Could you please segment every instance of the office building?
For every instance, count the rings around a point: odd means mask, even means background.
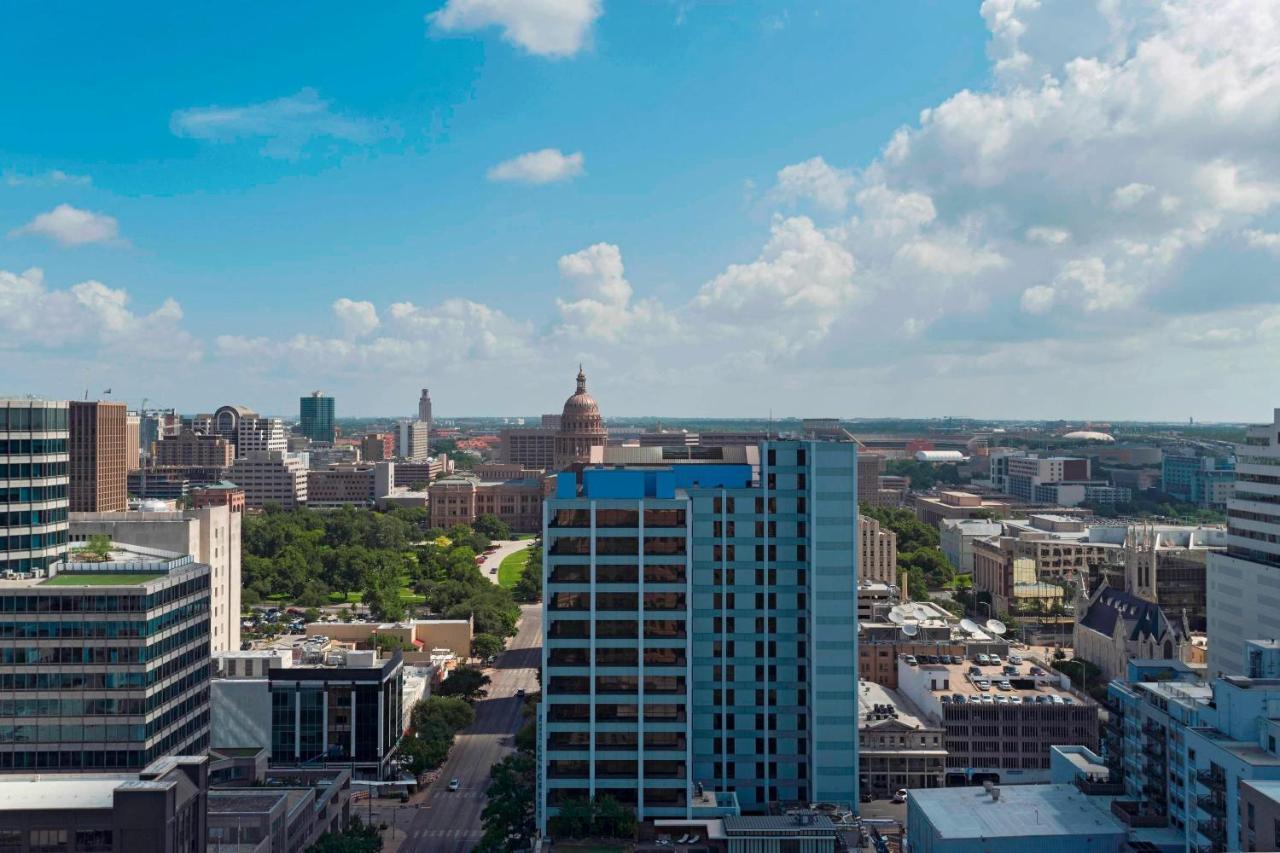
[[[931,656],[945,655],[973,659],[979,654],[1006,656],[1010,647],[1006,639],[975,623],[964,624],[955,616],[934,602],[912,602],[906,616],[914,625],[913,633],[905,633],[901,624],[888,620],[889,611],[897,602],[895,597],[878,595],[877,584],[859,584],[859,677],[892,690],[898,689],[898,660],[905,655],[915,656],[918,661],[928,662]],[[869,608],[864,606],[864,598],[880,601]]]
[[[26,571],[43,568],[64,555],[67,541],[68,485],[68,403],[29,399],[0,399],[0,571]]]
[[[7,648],[0,660],[0,771],[140,770],[164,756],[201,754],[209,743],[210,568],[187,554],[116,544],[102,561],[73,551],[67,560],[44,569],[0,579],[0,638]]]
[[[188,467],[192,466],[225,468],[233,463],[235,456],[234,445],[223,436],[199,433],[191,430],[184,430],[177,435],[162,438],[154,443],[150,464],[150,468]]]
[[[981,519],[961,519],[944,519],[939,526],[940,536],[940,548],[948,561],[957,572],[972,575],[974,571],[973,545],[975,541],[998,536],[1004,531],[1002,525],[998,522]]]
[[[390,493],[394,483],[395,462],[379,462],[372,464],[348,465],[336,465],[324,470],[312,470],[307,473],[307,502],[309,506],[318,508],[348,506],[374,507],[380,498]]]
[[[1234,493],[1228,504],[1227,551],[1207,556],[1207,629],[1211,639],[1208,656],[1209,674],[1239,673],[1245,640],[1280,637],[1280,409],[1274,410],[1273,423],[1248,429],[1244,443],[1235,448],[1236,474]]]
[[[203,853],[206,849],[206,819],[209,790],[209,759],[203,755],[184,755],[158,759],[136,773],[84,773],[72,775],[0,775],[0,849],[17,853],[60,853],[64,851],[94,851],[104,853]]]
[[[241,629],[241,534],[245,492],[232,484],[224,483],[191,491],[191,509],[169,511],[133,511],[113,513],[73,514],[70,523],[71,542],[85,542],[93,535],[106,535],[117,543],[190,555],[198,562],[209,566],[210,617],[210,647],[213,652],[239,648]]]
[[[1007,468],[1004,491],[1026,502],[1036,502],[1035,490],[1038,485],[1063,482],[1081,482],[1090,480],[1090,460],[1082,458],[1062,457],[1007,456],[1001,460]]]
[[[141,415],[131,412],[126,415],[126,444],[125,448],[126,456],[126,471],[138,470],[142,464],[141,439]]]
[[[300,407],[299,428],[301,433],[312,441],[329,443],[333,442],[335,435],[335,401],[333,397],[324,395],[319,391],[314,391],[309,395],[300,398]]]
[[[527,468],[545,470],[555,470],[557,429],[546,427],[536,428],[514,428],[502,430],[500,434],[500,456],[504,462]]]
[[[607,442],[607,432],[596,401],[587,393],[585,373],[580,366],[576,381],[576,392],[566,400],[561,414],[559,426],[555,439],[555,470],[561,470],[576,462],[585,462],[590,459],[592,448],[605,446]]]
[[[183,418],[173,409],[166,410],[145,410],[140,413],[140,443],[142,460],[143,464],[150,464],[152,449],[154,443],[164,438],[178,434],[181,430],[183,425]]]
[[[874,506],[880,505],[879,493],[883,459],[879,454],[862,451],[857,454],[858,480],[858,503]]]
[[[100,512],[125,510],[127,501],[126,488],[127,466],[126,437],[127,406],[123,403],[99,401],[89,402],[71,401],[68,412],[69,434],[68,448],[69,508],[71,512]]]
[[[237,457],[241,458],[260,453],[286,452],[288,444],[287,435],[282,418],[254,417],[243,418],[238,422],[236,443]]]
[[[945,519],[986,519],[1011,517],[1014,512],[1014,502],[1003,496],[986,496],[959,490],[947,490],[934,494],[919,494],[914,496],[914,510],[918,519],[924,523],[938,528]]]
[[[1162,491],[1176,499],[1208,508],[1224,509],[1232,493],[1235,477],[1235,459],[1230,456],[1199,456],[1187,453],[1183,454],[1168,454],[1163,457],[1161,484]]]
[[[879,522],[872,518],[858,515],[859,547],[858,580],[893,585],[897,583],[896,576],[897,542],[896,535],[893,531],[881,529]]]
[[[308,850],[327,832],[337,833],[346,828],[352,816],[350,770],[341,768],[280,768],[262,770],[259,777],[216,784],[208,793],[208,850],[223,853],[296,853]],[[214,778],[223,764],[244,765],[237,750],[229,761],[214,753],[210,776]]]
[[[422,388],[418,403],[418,420],[427,424],[429,430],[433,422],[432,403],[428,389]]]
[[[411,463],[400,461],[396,462],[395,469],[395,487],[413,490],[425,490],[429,483],[440,477],[453,472],[454,468],[452,460],[446,455],[442,453],[424,462]]]
[[[539,708],[538,820],[542,828],[566,799],[607,794],[634,808],[640,818],[692,818],[705,800],[690,795],[701,787],[712,802],[731,801],[743,811],[763,813],[772,802],[818,800],[855,806],[858,801],[857,572],[856,462],[854,444],[783,441],[752,447],[715,447],[713,458],[689,458],[682,448],[616,448],[638,460],[559,474],[544,510],[544,699]],[[664,459],[669,450],[683,460]]]
[[[482,515],[491,514],[508,524],[517,533],[535,532],[541,528],[544,487],[541,477],[486,482],[470,472],[463,471],[435,480],[429,488],[432,525],[447,528],[457,524],[473,524]]]
[[[298,647],[297,660],[292,652],[236,653],[220,656],[220,675],[213,680],[214,747],[220,749],[267,748],[271,766],[349,767],[357,777],[383,779],[393,772],[391,758],[404,730],[403,655],[398,651],[388,658],[379,658],[376,650],[358,651],[335,647],[327,636],[311,636]],[[228,662],[254,655],[265,657],[265,666],[230,668]]]
[[[425,421],[404,419],[397,422],[395,430],[396,440],[396,459],[411,462],[423,462],[427,460],[429,455],[429,427]]]
[[[979,667],[971,660],[951,663],[910,663],[905,655],[898,658],[898,691],[931,719],[940,720],[944,729],[948,785],[976,784],[985,781],[1008,784],[1049,782],[1050,747],[1057,744],[1082,746],[1097,751],[1099,735],[1098,706],[1087,697],[1068,688],[1066,677],[1028,662]],[[974,676],[972,667],[984,674]]]
[[[244,490],[246,505],[251,508],[261,508],[273,503],[290,510],[308,502],[308,474],[306,464],[294,455],[278,452],[257,452],[236,459],[227,472],[227,478]]]
[[[1033,498],[1036,503],[1065,507],[1074,507],[1083,504],[1091,504],[1106,505],[1118,503],[1126,503],[1132,500],[1132,492],[1129,488],[1111,485],[1104,481],[1065,481],[1061,482],[1039,484],[1034,487]]]
[[[361,460],[369,462],[376,462],[394,459],[396,450],[396,435],[392,432],[368,433],[361,439],[360,450]]]

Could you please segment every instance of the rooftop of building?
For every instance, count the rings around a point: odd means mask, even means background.
[[[208,810],[209,814],[253,814],[269,812],[283,799],[288,797],[286,790],[277,792],[256,790],[246,793],[233,790],[213,790],[209,791]]]
[[[1020,785],[1000,787],[998,797],[980,787],[913,789],[910,794],[913,806],[925,815],[941,840],[1053,837],[1087,835],[1127,836],[1127,827],[1109,811],[1109,799],[1083,795],[1074,785],[1064,784]]]
[[[1015,665],[1003,659],[999,665],[979,665],[972,659],[967,659],[961,664],[918,664],[909,670],[918,670],[921,674],[947,672],[948,689],[935,691],[940,698],[942,695],[972,697],[992,696],[993,702],[998,695],[1023,700],[1029,697],[1034,702],[1037,696],[1057,696],[1076,704],[1085,704],[1086,701],[1068,689],[1060,686],[1060,676],[1057,672],[1027,660]],[[1023,683],[1034,682],[1034,686],[1024,687],[1011,686],[1011,690],[1002,690],[997,686],[1003,680],[1018,681]],[[982,678],[990,682],[990,688],[981,689],[976,682]],[[982,672],[981,676],[970,676],[969,669],[976,666]],[[1039,667],[1044,674],[1037,676],[1029,672],[1032,666]],[[1004,666],[1015,666],[1016,674],[1006,674]]]
[[[1241,779],[1241,785],[1251,788],[1264,797],[1276,803],[1280,803],[1280,780]]]
[[[90,559],[83,549],[73,550],[62,560],[46,568],[24,572],[10,571],[0,575],[0,589],[25,588],[39,586],[138,586],[169,575],[190,566],[198,565],[192,556],[164,550],[112,542],[111,548],[103,555],[104,559]]]
[[[859,679],[859,723],[862,728],[871,728],[882,719],[894,719],[913,728],[920,729],[936,725],[905,696],[899,692],[874,682]]]
[[[590,463],[598,465],[610,465],[659,466],[671,464],[742,464],[755,466],[759,465],[759,448],[754,445],[723,445],[691,446],[679,444],[672,446],[605,446],[592,448]]]
[[[126,782],[137,779],[136,775],[124,774],[0,776],[0,811],[112,809],[115,790]]]

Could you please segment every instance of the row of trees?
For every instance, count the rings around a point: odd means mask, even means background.
[[[457,733],[471,725],[475,719],[475,711],[466,699],[456,696],[436,695],[417,702],[411,712],[411,732],[402,738],[399,748],[402,766],[415,775],[437,768],[444,763]]]

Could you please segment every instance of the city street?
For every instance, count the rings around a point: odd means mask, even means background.
[[[487,698],[476,703],[477,722],[458,736],[448,760],[440,770],[439,780],[429,786],[425,794],[414,798],[415,802],[401,808],[400,827],[386,849],[412,853],[468,853],[482,836],[481,816],[491,766],[513,751],[513,736],[523,722],[522,701],[514,695],[521,687],[531,693],[538,691],[536,672],[541,660],[541,604],[523,605],[518,633],[490,673],[491,680]],[[446,787],[451,778],[460,779],[460,791],[449,792]],[[384,820],[391,824],[390,809],[383,808]]]

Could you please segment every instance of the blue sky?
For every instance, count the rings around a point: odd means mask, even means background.
[[[408,412],[420,386],[430,386],[442,414],[527,414],[557,408],[581,359],[607,414],[968,415],[1259,419],[1276,400],[1276,378],[1256,364],[1280,342],[1277,221],[1280,76],[1265,39],[1280,28],[1266,4],[1103,4],[1091,14],[1072,14],[1072,3],[1045,1],[831,3],[436,0],[424,3],[314,4],[131,5],[128,9],[45,3],[9,4],[0,48],[0,100],[0,390],[70,397],[111,386],[118,397],[205,411],[230,400],[284,413],[310,388],[330,390],[345,415]]]

